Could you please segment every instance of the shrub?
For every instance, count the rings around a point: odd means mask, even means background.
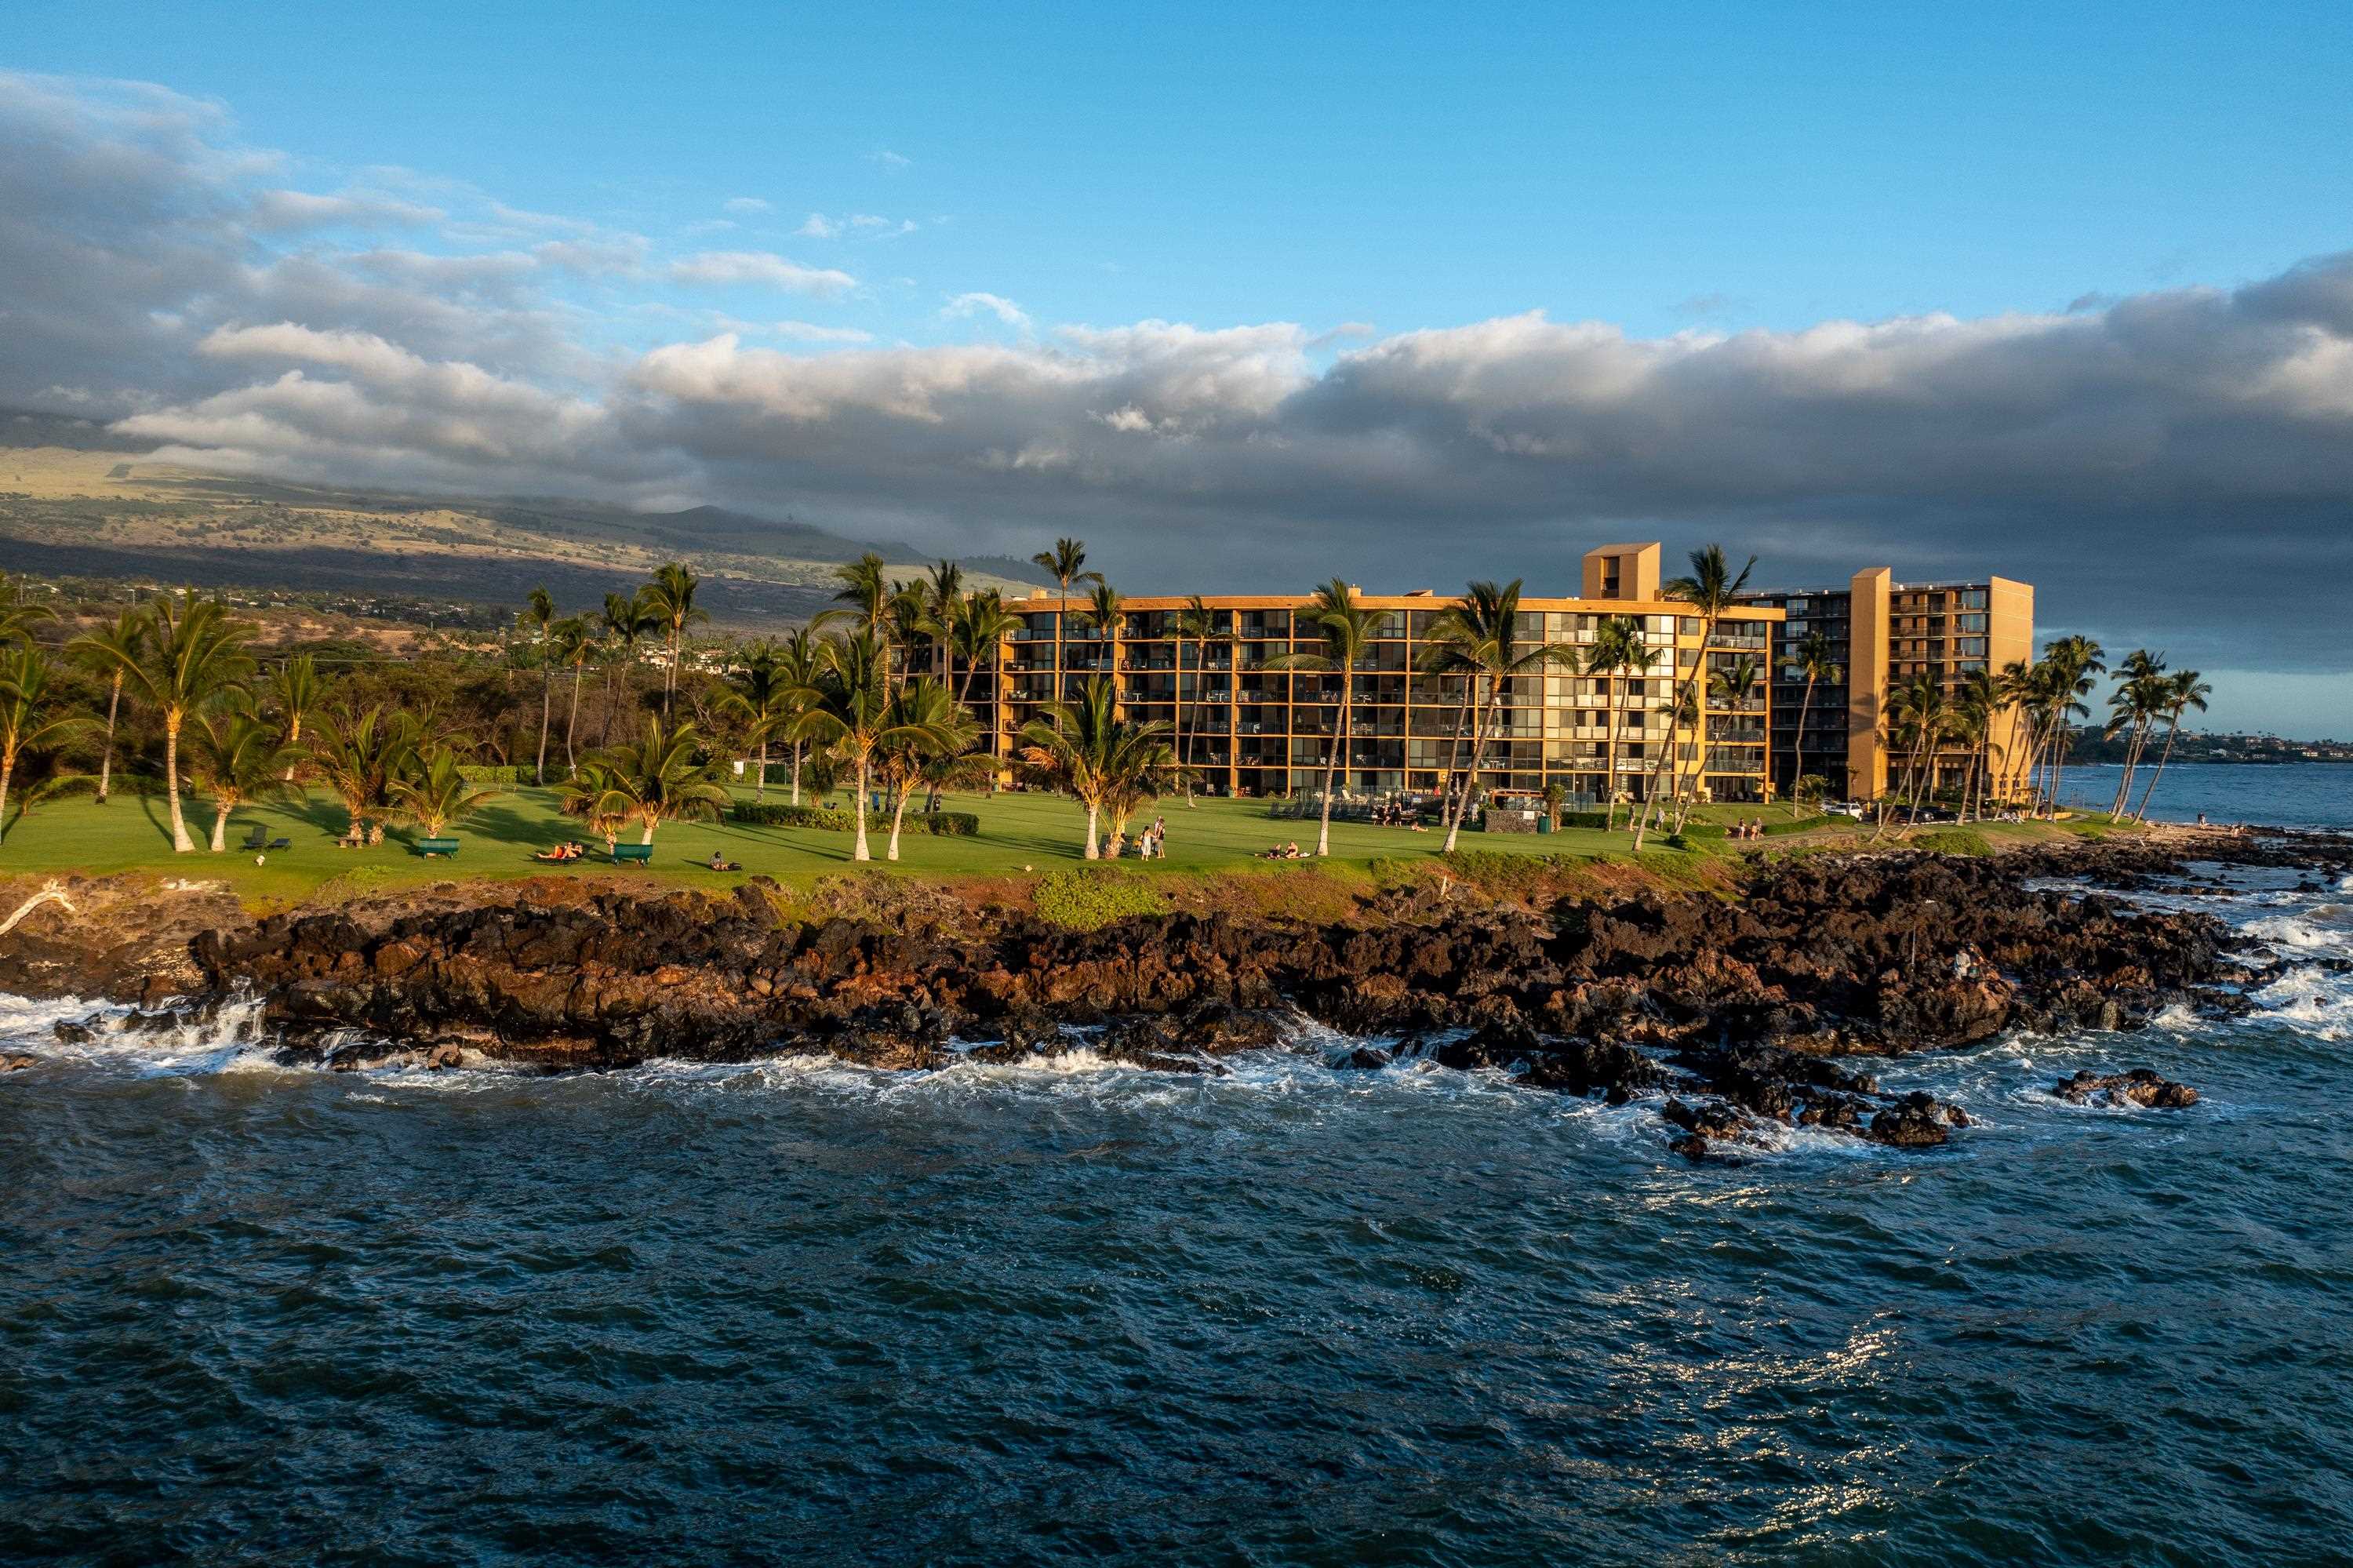
[[[1991,846],[1981,832],[1968,828],[1945,828],[1923,834],[1916,842],[1917,847],[1932,853],[1945,854],[1983,856],[1992,853]]]
[[[502,766],[466,764],[459,766],[458,771],[461,779],[470,783],[480,785],[514,786],[526,781],[525,775],[531,770],[512,766]]]
[[[979,830],[979,819],[975,813],[944,810],[935,812],[910,812],[902,824],[904,831],[940,836],[976,836]]]
[[[831,806],[737,800],[730,807],[729,821],[741,825],[802,827],[828,832],[850,832],[855,828],[854,819],[848,813]],[[870,832],[875,823],[870,815]]]
[[[1164,913],[1166,906],[1162,896],[1146,879],[1116,871],[1065,870],[1040,878],[1033,891],[1033,905],[1040,918],[1072,929],[1092,929],[1124,917]]]

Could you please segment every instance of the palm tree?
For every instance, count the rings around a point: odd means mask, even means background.
[[[1790,785],[1793,801],[1798,781],[1804,776],[1807,728],[1817,684],[1825,682],[1835,684],[1843,680],[1843,671],[1837,658],[1835,644],[1819,627],[1809,631],[1795,646],[1791,668],[1805,678],[1805,685],[1797,724],[1792,779]]]
[[[1754,697],[1760,684],[1761,673],[1757,662],[1745,654],[1738,657],[1728,669],[1718,669],[1709,675],[1709,695],[1725,709],[1736,709]],[[1681,806],[1675,820],[1675,831],[1680,832],[1687,825],[1692,803],[1695,803],[1697,790],[1696,784],[1688,800]],[[1695,779],[1704,772],[1707,753],[1705,737],[1703,734],[1694,771]]]
[[[1190,747],[1197,724],[1187,726],[1187,716],[1198,719],[1202,687],[1206,681],[1208,647],[1213,642],[1230,641],[1220,629],[1221,612],[1210,610],[1201,595],[1195,594],[1179,613],[1176,625],[1176,738],[1179,762],[1185,768],[1186,804],[1189,810],[1194,807]],[[1188,643],[1196,650],[1195,700],[1188,705],[1184,702],[1183,653]]]
[[[813,740],[834,748],[854,769],[856,794],[854,861],[871,861],[866,817],[877,749],[891,744],[892,701],[889,687],[889,662],[885,646],[871,630],[861,627],[848,636],[821,643],[819,669],[804,710],[793,719],[789,732],[797,740]]]
[[[1324,652],[1292,652],[1266,661],[1263,668],[1338,672],[1340,683],[1336,734],[1328,749],[1316,854],[1328,857],[1331,812],[1341,760],[1346,756],[1352,736],[1354,669],[1369,650],[1380,613],[1359,606],[1352,586],[1336,577],[1318,588],[1303,617],[1321,630],[1324,644]]]
[[[57,612],[49,606],[29,602],[24,597],[25,583],[0,571],[0,645],[31,638],[33,627],[55,620]]]
[[[1464,713],[1471,726],[1471,758],[1459,790],[1450,789],[1445,814],[1448,830],[1443,850],[1451,853],[1476,791],[1491,724],[1501,720],[1510,680],[1549,665],[1577,668],[1577,653],[1568,645],[1546,643],[1524,651],[1519,647],[1517,625],[1523,582],[1517,578],[1504,586],[1483,581],[1468,583],[1464,596],[1446,608],[1432,625],[1431,641],[1421,659],[1424,670],[1440,677],[1458,676],[1465,681]]]
[[[1116,672],[1115,644],[1126,620],[1124,596],[1098,576],[1086,607],[1078,613],[1078,619],[1092,628],[1103,643],[1103,668],[1108,672]]]
[[[1753,570],[1757,559],[1753,555],[1735,577],[1720,546],[1711,545],[1689,554],[1691,574],[1662,585],[1662,598],[1691,604],[1701,622],[1701,641],[1689,676],[1683,679],[1674,705],[1673,715],[1699,711],[1697,745],[1704,768],[1705,718],[1700,704],[1684,698],[1696,698],[1716,627],[1723,615],[1736,604]],[[1659,781],[1668,778],[1676,747],[1672,715],[1670,735],[1652,778],[1651,800],[1643,812],[1645,828],[1654,812],[1662,824],[1667,820],[1664,801],[1659,798]],[[1636,850],[1641,848],[1644,828],[1637,827]]]
[[[270,703],[278,715],[277,741],[280,748],[289,752],[283,781],[291,783],[303,758],[301,750],[304,723],[318,713],[322,704],[322,689],[313,655],[305,653],[288,658],[273,672],[269,689]]]
[[[392,806],[391,783],[404,773],[417,745],[418,727],[411,715],[376,705],[353,716],[323,722],[307,751],[321,778],[340,799],[347,812],[352,837],[380,843],[384,832],[383,819]]]
[[[701,740],[691,722],[670,727],[659,715],[648,714],[639,741],[605,749],[596,758],[603,791],[588,814],[615,816],[641,824],[641,843],[650,844],[660,821],[712,817],[728,805],[729,794],[693,758]]]
[[[602,630],[608,657],[607,696],[599,736],[600,746],[609,744],[617,701],[616,684],[631,683],[635,643],[654,623],[642,598],[609,592],[605,595],[602,615]]]
[[[882,637],[894,589],[887,576],[887,564],[878,553],[869,550],[854,561],[836,567],[834,575],[843,586],[832,596],[836,602],[849,605],[868,631],[879,639]],[[839,612],[828,612],[821,620]]]
[[[951,634],[955,657],[964,666],[955,693],[958,703],[968,701],[971,684],[982,665],[997,659],[1004,641],[1020,627],[1019,618],[1005,608],[1001,595],[993,588],[971,595],[956,616]]]
[[[1982,815],[1993,750],[1992,727],[2003,703],[2000,681],[1983,667],[1964,671],[1959,680],[1955,700],[1955,727],[1957,737],[1968,743],[1970,759],[1963,786],[1961,815],[1965,821]]]
[[[544,586],[533,588],[517,618],[519,628],[530,634],[543,674],[543,718],[534,781],[543,787],[545,758],[552,724],[552,682],[555,661],[551,656],[551,633],[556,620],[556,604]]]
[[[1084,542],[1068,537],[1058,538],[1052,550],[1037,553],[1031,562],[1055,577],[1060,589],[1055,623],[1052,704],[1060,706],[1064,701],[1063,663],[1064,607],[1073,583],[1103,581],[1102,573],[1083,570],[1086,558]]]
[[[2205,713],[2211,689],[2196,670],[2176,671],[2168,680],[2164,711],[2168,736],[2159,761],[2142,796],[2136,816],[2146,822],[2150,799],[2168,765],[2183,715],[2191,708]]]
[[[2051,751],[2048,790],[2052,813],[2055,819],[2063,789],[2064,766],[2072,737],[2072,718],[2089,716],[2089,709],[2080,700],[2094,691],[2096,676],[2105,672],[2104,651],[2098,642],[2080,635],[2072,635],[2045,645],[2045,658],[2052,663],[2050,703],[2052,712],[2046,742]]]
[[[928,580],[922,585],[923,606],[922,627],[931,639],[934,676],[944,682],[948,675],[947,662],[955,633],[965,609],[962,567],[953,560],[940,559],[930,569]]]
[[[975,726],[943,683],[927,677],[907,680],[892,697],[881,720],[881,736],[875,752],[875,765],[889,802],[891,823],[885,859],[898,861],[901,832],[906,803],[933,764],[967,752],[976,734]]]
[[[769,641],[753,645],[743,664],[729,674],[731,688],[723,700],[727,707],[746,716],[756,747],[755,799],[765,800],[769,741],[791,705],[792,692],[786,680],[776,647]]]
[[[2165,658],[2143,649],[2127,655],[2119,669],[2117,686],[2109,698],[2110,716],[2104,729],[2104,736],[2112,737],[2120,731],[2127,733],[2126,754],[2117,794],[2111,807],[2111,818],[2121,820],[2146,738],[2169,700],[2170,682],[2164,674]]]
[[[800,805],[802,791],[802,762],[807,741],[793,730],[796,720],[816,701],[825,666],[824,645],[807,627],[793,629],[777,647],[778,681],[785,694],[776,730],[789,741],[791,749],[791,804]]]
[[[1152,790],[1178,772],[1174,755],[1165,737],[1168,727],[1156,721],[1138,722],[1120,717],[1113,685],[1106,676],[1088,680],[1077,703],[1052,705],[1048,717],[1030,721],[1023,729],[1023,762],[1043,773],[1087,810],[1083,859],[1099,859],[1097,831],[1102,810],[1124,790]]]
[[[448,825],[462,820],[501,792],[494,789],[476,788],[464,776],[455,753],[448,746],[430,743],[413,756],[409,770],[389,781],[389,796],[399,813],[420,828],[425,838],[441,838]]]
[[[612,851],[619,832],[628,821],[633,799],[616,786],[616,773],[600,759],[604,754],[600,751],[584,759],[564,783],[560,792],[560,808],[565,814],[582,817],[589,832],[605,841],[608,853]]]
[[[1613,683],[1610,722],[1605,745],[1609,774],[1605,832],[1614,826],[1615,796],[1619,789],[1617,763],[1626,702],[1633,683],[1649,682],[1665,652],[1645,642],[1640,620],[1630,617],[1614,617],[1603,623],[1605,632],[1612,624],[1621,628],[1622,646],[1617,649],[1611,668],[1618,677]],[[1629,799],[1629,832],[1635,831],[1633,802]],[[1596,653],[1601,646],[1597,633]]]
[[[683,636],[688,624],[709,620],[708,613],[694,604],[699,577],[682,563],[670,562],[657,568],[651,580],[640,591],[640,602],[658,628],[666,630],[670,657],[665,673],[662,714],[666,721],[670,717],[672,695],[683,650]]]
[[[570,668],[572,678],[565,742],[567,774],[576,767],[575,741],[580,690],[586,664],[595,654],[597,645],[595,630],[586,616],[575,615],[553,622],[547,630],[546,654],[553,663]]]
[[[167,798],[175,853],[194,853],[195,846],[186,831],[179,789],[178,747],[183,726],[190,714],[211,705],[250,677],[254,662],[244,652],[250,630],[230,620],[217,601],[202,600],[192,588],[176,599],[166,596],[154,602],[149,632],[131,659],[111,652],[103,656],[122,672],[137,696],[155,708],[164,726]]]
[[[142,657],[143,640],[150,630],[150,618],[144,611],[134,609],[121,611],[113,622],[77,637],[68,644],[69,652],[81,666],[107,679],[109,690],[102,755],[95,798],[100,805],[108,800],[111,786],[111,770],[121,699],[127,670]]]
[[[232,712],[218,718],[200,722],[192,733],[191,779],[210,795],[216,810],[208,846],[215,854],[226,852],[227,825],[233,810],[241,804],[281,796],[290,789],[289,779],[301,754],[283,741],[278,727],[250,714]]]
[[[27,751],[46,751],[68,741],[87,726],[84,719],[48,716],[50,662],[46,651],[28,641],[0,656],[0,833],[5,833],[8,794],[21,756]]]

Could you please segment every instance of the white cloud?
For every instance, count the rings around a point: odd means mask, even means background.
[[[822,213],[813,211],[795,232],[799,236],[822,239],[832,239],[839,237],[842,231],[840,225]]]
[[[714,251],[700,253],[671,264],[669,276],[680,282],[713,285],[755,285],[820,297],[835,297],[857,287],[856,278],[838,270],[810,268],[770,252]]]
[[[248,220],[258,231],[277,232],[335,227],[367,228],[421,226],[439,221],[448,216],[444,209],[390,197],[363,194],[321,195],[288,189],[262,191],[254,199]]]
[[[891,238],[915,232],[921,227],[913,219],[893,219],[874,214],[855,214],[838,218],[820,212],[812,212],[796,232],[800,236],[821,239],[839,238],[846,233],[853,233],[867,238]]]
[[[764,198],[753,196],[739,196],[727,199],[723,205],[725,211],[741,215],[752,215],[764,214],[773,210],[772,204]]]
[[[1032,324],[1031,318],[1013,302],[997,294],[981,291],[971,291],[954,296],[941,311],[941,316],[949,319],[968,318],[982,315],[993,315],[1003,323],[1027,331]]]
[[[879,149],[868,154],[870,160],[893,171],[900,170],[912,166],[914,160],[890,149]]]
[[[873,341],[873,334],[861,329],[844,326],[828,326],[795,320],[776,322],[770,330],[784,337],[801,342],[834,344],[866,344]]]

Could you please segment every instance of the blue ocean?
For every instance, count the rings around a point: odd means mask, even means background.
[[[2021,1036],[1880,1065],[1884,1080],[1959,1102],[1974,1124],[1940,1150],[1905,1153],[1808,1130],[1732,1166],[1671,1159],[1655,1109],[1574,1100],[1411,1060],[1372,1073],[1325,1065],[1346,1040],[1239,1058],[1229,1075],[1152,1074],[1091,1061],[889,1075],[820,1061],[533,1079],[493,1072],[333,1074],[281,1066],[235,1025],[59,1046],[47,1026],[79,1007],[0,1001],[0,1035],[46,1057],[0,1084],[0,1561],[11,1563],[2341,1563],[2353,1539],[2353,886],[2221,872],[2227,896],[2182,893],[2296,960],[2239,1022],[2169,1014],[2138,1035]],[[2073,1070],[2144,1065],[2201,1089],[2189,1111],[2079,1108],[2047,1092]],[[2353,771],[2292,767],[2199,795],[2198,768],[2168,774],[2159,810],[2276,820],[2290,789]]]

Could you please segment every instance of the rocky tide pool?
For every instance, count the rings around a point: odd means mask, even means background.
[[[2143,900],[2218,912],[2294,961],[2236,1021],[2168,1015],[2137,1034],[2009,1035],[1962,1052],[1868,1065],[1968,1110],[1968,1128],[1926,1151],[1800,1128],[1725,1161],[1672,1158],[1656,1099],[1613,1107],[1416,1059],[1354,1070],[1342,1037],[1229,1058],[1225,1074],[1148,1072],[1072,1054],[1049,1065],[880,1072],[815,1059],[539,1077],[493,1070],[332,1072],[282,1065],[227,1013],[206,1027],[58,1044],[49,1025],[87,1007],[6,1003],[0,1031],[43,1059],[0,1080],[0,1561],[26,1562],[573,1562],[2273,1563],[2330,1560],[2353,1524],[2353,1255],[2342,1215],[2353,1064],[2353,888],[2241,869]],[[2146,1065],[2201,1091],[2186,1110],[2069,1103],[2050,1091],[2074,1071]]]

